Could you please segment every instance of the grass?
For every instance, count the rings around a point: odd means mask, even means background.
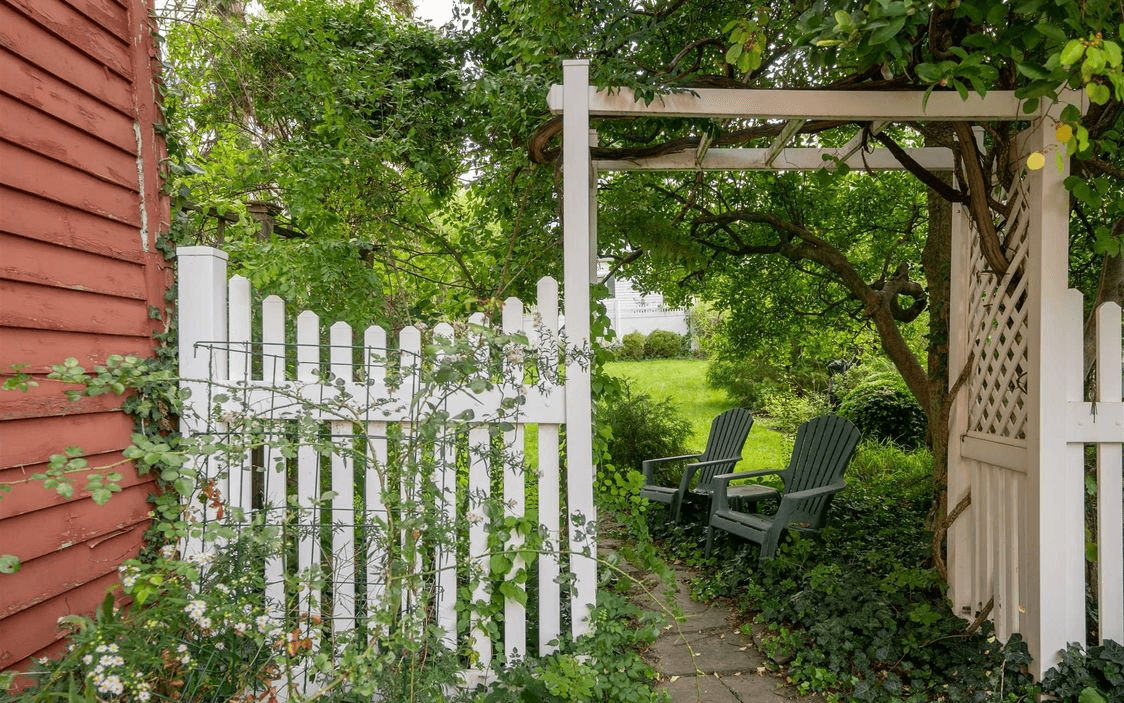
[[[630,381],[634,390],[645,393],[657,400],[670,398],[690,423],[693,431],[687,443],[692,449],[700,451],[705,447],[711,421],[718,414],[732,406],[724,392],[708,386],[705,381],[707,361],[694,359],[661,359],[644,361],[620,361],[607,364],[606,369],[610,375]],[[790,442],[780,433],[769,429],[762,423],[755,423],[743,451],[743,459],[736,467],[736,471],[745,471],[784,467],[788,461]]]

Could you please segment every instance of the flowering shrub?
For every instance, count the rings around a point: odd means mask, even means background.
[[[150,700],[229,701],[268,700],[274,693],[272,681],[282,669],[282,661],[301,654],[300,648],[290,647],[290,640],[278,620],[263,607],[261,576],[251,570],[233,568],[230,558],[206,553],[184,561],[176,558],[174,550],[166,547],[150,561],[132,560],[121,566],[122,588],[108,595],[94,617],[65,616],[59,626],[72,635],[65,656],[28,673],[32,684],[18,694],[7,692],[9,682],[0,681],[0,701],[96,700],[145,702]]]

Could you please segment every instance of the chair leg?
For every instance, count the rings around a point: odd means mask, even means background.
[[[712,549],[713,535],[714,528],[708,521],[707,530],[707,539],[704,554],[704,558],[709,558]]]
[[[760,544],[760,553],[759,562],[770,560],[774,557],[784,530],[769,530],[764,536]]]
[[[672,515],[673,523],[678,524],[680,523],[682,500],[682,495],[675,495],[670,506]]]

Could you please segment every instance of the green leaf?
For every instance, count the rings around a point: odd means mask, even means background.
[[[930,63],[921,63],[916,66],[915,70],[919,79],[926,83],[934,84],[939,82],[943,77],[943,72],[939,69],[937,65]]]
[[[1062,50],[1060,54],[1060,59],[1062,64],[1067,66],[1075,63],[1081,58],[1085,51],[1085,46],[1083,41],[1078,39],[1071,39]]]
[[[19,572],[21,565],[20,559],[14,555],[8,554],[0,554],[0,574],[13,574]]]
[[[1107,698],[1093,687],[1085,687],[1080,693],[1078,697],[1078,703],[1108,703]]]

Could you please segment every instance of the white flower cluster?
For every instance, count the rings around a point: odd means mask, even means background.
[[[113,643],[108,644],[99,644],[95,649],[93,655],[89,654],[84,655],[82,659],[83,664],[93,667],[89,674],[90,679],[99,694],[117,696],[125,691],[125,683],[120,674],[114,670],[125,666],[124,658],[119,654],[118,644]]]
[[[215,556],[213,552],[199,552],[201,553],[189,555],[186,560],[187,561],[198,566],[206,566],[211,564],[214,560]]]
[[[119,568],[122,584],[127,591],[131,590],[136,584],[139,574],[135,567],[127,564],[122,564]]]
[[[206,610],[207,604],[202,600],[197,599],[189,602],[184,609],[190,618],[205,632],[209,632],[213,624],[212,619],[206,615]]]
[[[272,622],[270,617],[265,614],[255,617],[255,623],[259,632],[268,637],[276,634],[281,630],[280,626]]]

